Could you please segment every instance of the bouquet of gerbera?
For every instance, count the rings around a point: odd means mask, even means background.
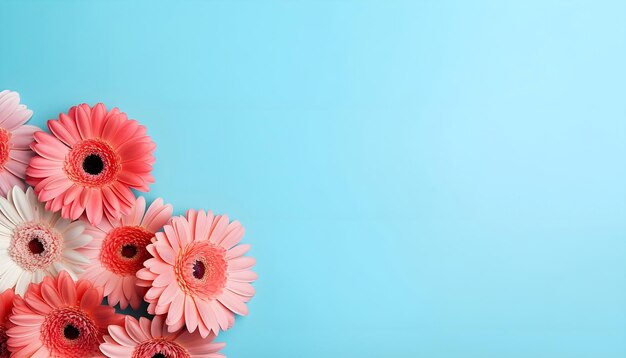
[[[216,335],[234,325],[234,314],[247,315],[247,303],[256,292],[251,284],[258,277],[251,269],[256,260],[245,255],[251,246],[238,244],[245,233],[241,223],[211,212],[188,210],[185,216],[172,216],[172,206],[157,198],[148,206],[144,197],[135,197],[132,190],[147,191],[154,180],[151,174],[156,145],[146,133],[146,128],[116,109],[107,110],[103,104],[76,106],[47,123],[50,134],[26,123],[33,113],[21,104],[17,93],[3,90],[0,94],[0,293],[0,357],[112,357],[127,358],[224,357],[218,352],[225,344],[212,342]],[[139,319],[116,312],[114,305],[123,310],[132,309]],[[147,304],[147,312],[140,311],[144,300]]]

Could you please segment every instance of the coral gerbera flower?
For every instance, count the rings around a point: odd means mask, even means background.
[[[48,357],[81,358],[102,356],[99,347],[109,324],[121,325],[123,321],[123,316],[115,313],[114,308],[101,304],[103,297],[102,287],[93,287],[91,282],[84,280],[75,281],[65,272],[60,272],[57,278],[47,277],[39,284],[31,284],[23,300],[17,300],[13,308],[13,313],[9,320],[16,325],[8,329],[8,345],[14,357]]]
[[[163,316],[157,316],[151,321],[143,316],[138,321],[130,316],[125,316],[125,326],[108,326],[109,336],[104,336],[105,342],[100,345],[100,349],[107,357],[116,358],[152,358],[156,357],[165,358],[222,358],[225,357],[217,352],[226,345],[223,343],[213,343],[215,335],[211,335],[208,339],[204,339],[198,335],[181,330],[173,333],[169,333],[165,324]]]
[[[146,203],[144,197],[139,197],[134,203],[130,213],[118,220],[102,220],[96,227],[88,227],[87,232],[95,239],[86,247],[90,248],[88,255],[91,261],[82,277],[91,281],[97,286],[104,286],[104,294],[107,298],[109,305],[113,306],[119,303],[120,308],[124,309],[130,304],[133,309],[138,309],[147,288],[136,286],[136,272],[143,267],[143,262],[151,256],[145,248],[150,243],[156,232],[162,228],[172,216],[172,205],[163,205],[163,200],[159,198],[154,201],[146,211]]]
[[[23,124],[32,117],[32,111],[27,109],[25,105],[20,104],[20,98],[18,93],[5,90],[0,92],[0,195],[4,196],[10,191],[13,186],[18,186],[23,189],[25,186],[23,180],[25,176],[27,165],[34,154],[30,148],[30,146],[33,141],[33,135],[36,131],[40,131],[39,127]]]
[[[8,336],[6,332],[11,325],[9,319],[9,318],[12,313],[13,303],[16,298],[13,289],[8,289],[1,293],[0,294],[0,358],[6,358],[10,357],[10,352],[7,344]]]
[[[77,278],[77,274],[83,272],[83,267],[89,263],[84,254],[84,246],[92,240],[91,236],[85,234],[85,224],[79,221],[71,222],[60,217],[60,214],[47,211],[42,203],[38,202],[32,188],[28,188],[25,194],[19,187],[14,187],[6,199],[0,196],[0,290],[15,287],[16,294],[23,295],[31,282],[38,283],[46,276],[55,276],[59,271],[66,270],[73,278]]]
[[[257,275],[249,269],[256,263],[254,258],[243,256],[249,249],[249,245],[237,245],[243,236],[244,230],[238,221],[229,222],[228,216],[215,216],[210,212],[189,210],[186,217],[174,217],[170,224],[164,226],[164,232],[157,232],[155,241],[146,248],[153,257],[144,262],[145,268],[138,271],[137,276],[142,280],[138,284],[150,286],[144,298],[149,304],[148,313],[160,315],[167,314],[166,322],[170,332],[174,332],[186,325],[188,331],[193,332],[197,329],[203,337],[230,328],[234,322],[234,313],[247,316],[248,310],[246,304],[256,292],[250,283],[256,280]]]
[[[156,146],[146,134],[146,128],[140,125],[134,120],[129,120],[126,114],[115,108],[108,112],[102,103],[90,108],[86,103],[70,108],[68,115],[61,113],[58,120],[48,120],[48,127],[52,133],[37,132],[32,147],[37,154],[30,163],[26,171],[28,183],[35,187],[35,191],[42,202],[46,202],[46,209],[53,211],[61,210],[63,218],[77,219],[84,213],[91,224],[98,224],[104,216],[113,220],[129,213],[135,198],[130,188],[148,192],[148,184],[154,182],[151,172],[155,159],[152,153]]]

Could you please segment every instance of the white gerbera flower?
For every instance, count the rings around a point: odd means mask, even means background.
[[[55,276],[61,271],[65,269],[75,281],[78,274],[83,272],[89,261],[84,254],[84,246],[92,240],[91,236],[84,233],[86,225],[79,221],[72,222],[61,217],[60,212],[54,213],[45,210],[45,205],[39,202],[32,188],[28,188],[26,193],[16,186],[8,193],[7,198],[0,197],[0,291],[14,287],[16,294],[23,295],[30,283],[40,283],[45,276]]]

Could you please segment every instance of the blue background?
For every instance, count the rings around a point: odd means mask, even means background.
[[[618,1],[386,1],[3,1],[0,7],[0,86],[21,92],[23,102],[35,111],[33,122],[39,125],[75,104],[103,102],[120,108],[147,126],[158,146],[154,185],[147,198],[162,196],[181,214],[189,207],[210,208],[238,219],[248,228],[244,241],[252,244],[260,277],[249,317],[239,318],[234,328],[218,338],[228,343],[225,353],[234,357],[625,357],[626,348],[626,4]]]

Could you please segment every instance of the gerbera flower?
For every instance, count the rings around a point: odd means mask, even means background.
[[[91,241],[91,236],[85,234],[85,224],[79,221],[71,222],[60,217],[60,214],[47,211],[42,203],[38,202],[32,188],[28,188],[25,194],[19,187],[15,187],[9,193],[7,198],[0,197],[0,290],[15,287],[16,294],[23,295],[31,282],[38,283],[46,276],[55,276],[59,271],[66,270],[73,278],[77,278],[77,274],[83,272],[83,267],[89,263],[84,254],[84,246]]]
[[[95,239],[88,245],[89,251],[88,256],[91,262],[82,277],[91,281],[97,286],[104,286],[104,294],[108,299],[108,303],[113,306],[119,303],[121,308],[125,309],[129,303],[133,309],[138,309],[147,288],[136,286],[136,272],[143,267],[143,262],[150,257],[146,247],[154,236],[156,231],[161,229],[172,216],[172,205],[163,205],[163,200],[159,198],[152,203],[146,211],[146,203],[144,197],[140,197],[134,201],[131,212],[117,220],[102,220],[96,227],[88,227],[87,232]]]
[[[26,168],[30,160],[35,155],[29,147],[33,141],[33,134],[41,129],[31,125],[23,125],[32,117],[32,111],[27,109],[25,105],[20,104],[20,98],[18,93],[5,90],[0,92],[0,195],[4,196],[10,191],[13,186],[25,187],[23,180],[25,178]]]
[[[189,333],[183,330],[173,333],[169,333],[162,316],[157,316],[151,321],[143,316],[138,321],[130,316],[125,316],[125,326],[109,326],[108,331],[110,336],[104,336],[105,342],[100,345],[100,349],[107,357],[116,358],[221,358],[225,357],[217,352],[226,345],[222,343],[212,343],[215,336],[211,335],[207,340],[196,334]]]
[[[13,303],[16,298],[13,289],[8,289],[1,293],[0,294],[0,358],[6,358],[10,357],[10,352],[7,344],[8,336],[6,332],[11,325],[9,319],[9,318],[12,313]]]
[[[237,245],[245,233],[243,228],[238,221],[229,222],[228,216],[215,216],[210,212],[189,210],[186,217],[176,217],[164,227],[164,232],[157,232],[155,241],[146,248],[153,257],[144,262],[145,268],[138,271],[137,276],[142,280],[138,284],[150,286],[144,298],[149,304],[148,313],[167,316],[166,322],[170,332],[174,332],[186,325],[188,331],[193,332],[197,329],[203,337],[230,328],[234,322],[234,314],[247,315],[248,309],[245,303],[256,293],[250,282],[256,281],[257,275],[249,269],[255,264],[254,258],[242,256],[250,249],[249,245]]]
[[[8,345],[15,357],[48,357],[81,358],[102,356],[99,347],[107,328],[111,324],[122,325],[124,316],[115,313],[114,308],[101,304],[103,297],[102,288],[93,287],[92,283],[86,280],[80,280],[76,282],[65,272],[60,272],[57,278],[47,277],[39,284],[31,284],[23,300],[16,300],[10,320],[16,325],[6,331],[9,337]]]
[[[45,202],[47,209],[55,212],[60,210],[64,218],[77,219],[84,213],[91,224],[98,224],[104,215],[108,218],[114,220],[130,213],[135,198],[130,188],[148,192],[148,184],[154,182],[151,172],[154,161],[153,151],[156,146],[146,134],[146,128],[127,118],[126,114],[115,108],[108,112],[103,104],[98,104],[91,108],[85,103],[70,109],[68,115],[61,113],[58,120],[48,120],[48,127],[52,133],[37,132],[32,147],[37,154],[32,160],[26,172],[28,183],[34,187],[40,201]]]

